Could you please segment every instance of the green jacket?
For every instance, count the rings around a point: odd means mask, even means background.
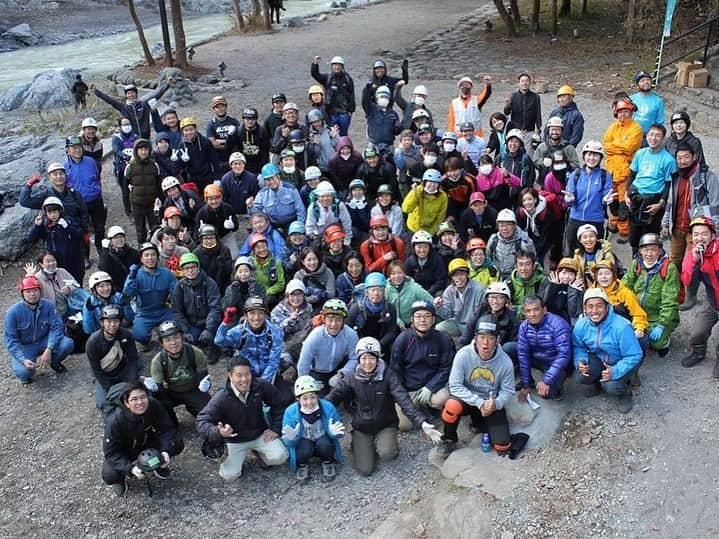
[[[512,295],[512,304],[516,306],[517,314],[519,318],[523,318],[523,315],[521,306],[524,298],[531,295],[535,295],[543,298],[545,289],[548,285],[548,281],[545,276],[542,266],[536,263],[535,270],[529,279],[525,281],[518,273],[516,269],[512,271],[510,278],[507,282]]]
[[[397,315],[397,323],[403,329],[410,326],[411,320],[411,306],[414,301],[423,300],[432,303],[433,299],[432,295],[420,285],[414,281],[411,277],[407,276],[399,289],[388,280],[385,291],[387,301],[396,307]]]
[[[644,267],[640,257],[632,261],[631,265],[622,280],[627,287],[634,292],[641,306],[646,313],[650,326],[659,324],[664,327],[667,335],[679,325],[680,320],[678,307],[680,288],[680,281],[679,272],[676,267],[665,254],[651,270],[647,271]]]
[[[264,288],[266,296],[282,296],[285,286],[285,278],[282,263],[270,254],[263,264],[258,261],[253,253],[250,257],[254,264],[255,276],[255,280]]]

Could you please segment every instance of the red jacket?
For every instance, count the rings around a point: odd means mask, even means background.
[[[682,264],[681,275],[682,284],[687,288],[695,279],[700,279],[705,285],[708,299],[714,309],[719,309],[719,240],[715,239],[709,245],[704,252],[703,261],[694,259],[693,244],[689,243],[687,246]]]
[[[401,261],[405,261],[406,257],[404,241],[398,237],[390,235],[389,240],[382,242],[378,242],[371,237],[360,244],[360,252],[364,261],[367,272],[381,272],[386,273],[386,267],[389,262],[383,258],[385,254],[393,251],[397,253],[398,257]]]

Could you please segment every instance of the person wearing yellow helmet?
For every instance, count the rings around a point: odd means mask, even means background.
[[[207,124],[206,135],[218,155],[222,175],[230,169],[228,160],[233,150],[240,125],[239,121],[228,114],[228,103],[226,98],[222,96],[215,96],[211,101],[210,105],[214,113],[214,115]]]
[[[574,101],[575,93],[574,89],[568,85],[562,85],[557,89],[556,98],[558,107],[552,110],[549,115],[550,118],[556,116],[562,118],[564,125],[562,136],[570,144],[576,148],[583,139],[584,131],[584,119],[582,114]]]
[[[448,264],[448,273],[451,284],[445,288],[441,296],[435,297],[433,301],[439,317],[443,319],[437,326],[437,330],[441,331],[454,338],[461,336],[469,320],[478,309],[487,287],[478,281],[469,278],[470,269],[467,261],[463,258],[455,258]]]
[[[196,120],[192,117],[184,117],[180,122],[180,128],[182,132],[182,141],[178,149],[177,153],[173,152],[172,160],[178,163],[182,169],[187,182],[192,182],[197,186],[198,191],[202,191],[206,185],[220,179],[221,171],[218,155],[210,141],[198,131]]]
[[[305,116],[306,124],[310,125],[309,113],[312,111],[318,111],[320,114],[326,125],[330,125],[330,117],[327,111],[327,108],[324,102],[325,92],[323,87],[317,83],[308,88],[308,92],[309,108]]]

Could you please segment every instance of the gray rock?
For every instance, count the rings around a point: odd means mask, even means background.
[[[3,143],[0,147],[0,190],[6,191],[16,197],[26,179],[37,174],[44,175],[47,163],[51,161],[61,161],[63,157],[64,141],[61,136],[37,135],[27,135],[19,136],[15,135],[3,138]]]
[[[17,205],[10,208],[6,208],[0,216],[0,236],[3,240],[0,244],[0,259],[13,261],[18,259],[27,249],[30,245],[27,239],[28,231],[32,225],[35,212]]]
[[[70,92],[77,70],[66,68],[59,71],[49,70],[38,73],[30,83],[26,83],[13,87],[5,93],[0,101],[0,109],[7,111],[21,109],[37,109],[58,108],[69,106],[73,103],[72,97]]]
[[[423,535],[424,527],[419,517],[413,512],[404,512],[402,513],[394,513],[386,520],[370,535],[370,539],[410,539],[414,537]]]
[[[35,45],[39,40],[37,36],[32,31],[28,23],[22,23],[10,29],[4,33],[2,37],[14,40],[27,45]]]
[[[494,453],[483,453],[480,448],[463,448],[452,453],[445,462],[441,470],[442,474],[445,478],[453,480],[456,486],[478,488],[498,498],[507,498],[512,492],[513,487],[523,476],[517,461],[511,461],[507,459],[503,459]]]
[[[305,22],[304,18],[300,17],[292,17],[288,19],[287,18],[286,25],[290,28],[297,27],[301,26],[305,24]]]
[[[435,496],[432,505],[431,523],[430,528],[426,536],[431,537],[441,537],[445,539],[450,539],[472,537],[492,537],[492,513],[479,505],[476,497],[463,494],[456,494],[443,492]]]
[[[516,395],[506,406],[505,409],[510,424],[516,424],[524,427],[530,425],[534,420],[538,413],[538,411],[532,410],[528,403],[520,403]]]

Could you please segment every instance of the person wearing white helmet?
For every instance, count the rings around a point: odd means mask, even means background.
[[[321,181],[314,190],[315,200],[311,202],[307,210],[307,216],[305,224],[307,236],[313,237],[317,243],[325,233],[326,228],[334,224],[339,224],[345,233],[344,242],[348,246],[352,239],[352,221],[346,204],[339,198],[333,185],[328,181]]]
[[[464,331],[457,344],[458,349],[473,342],[476,325],[479,319],[485,316],[490,316],[494,321],[497,327],[498,340],[501,344],[502,350],[516,362],[518,356],[517,345],[517,337],[520,321],[512,302],[512,296],[509,286],[503,281],[490,283],[478,310],[474,314],[466,325]]]
[[[401,64],[402,74],[401,78],[393,77],[387,74],[387,66],[384,60],[378,59],[373,64],[373,76],[365,85],[363,89],[363,94],[368,93],[371,100],[375,100],[375,93],[376,89],[382,86],[388,87],[391,93],[394,95],[398,84],[406,84],[409,80],[408,60],[404,59]],[[390,96],[390,108],[394,101],[394,97]]]
[[[271,311],[271,321],[282,329],[283,336],[283,350],[281,355],[282,369],[282,377],[287,382],[291,384],[297,373],[296,365],[300,355],[302,345],[312,329],[312,306],[307,300],[307,287],[300,279],[291,279],[287,284],[284,293],[284,297]]]
[[[507,132],[505,139],[505,147],[500,156],[500,161],[501,167],[505,169],[510,173],[520,178],[521,185],[533,185],[535,180],[536,174],[534,164],[530,156],[530,149],[525,148],[524,135],[521,130],[515,128]]]
[[[361,476],[370,476],[374,471],[378,461],[387,462],[396,458],[399,452],[398,439],[398,427],[399,421],[395,407],[395,402],[416,427],[421,427],[424,432],[434,443],[438,443],[441,435],[428,420],[425,414],[415,404],[401,385],[395,372],[383,361],[379,342],[374,337],[364,337],[358,341],[355,350],[358,360],[356,367],[327,395],[327,400],[336,405],[343,402],[351,403],[352,417],[352,441],[353,465]]]
[[[448,130],[453,131],[459,136],[462,130],[461,127],[465,122],[470,122],[474,125],[476,135],[482,137],[483,132],[481,126],[481,110],[484,105],[492,94],[492,77],[488,75],[483,76],[484,87],[476,96],[471,94],[474,84],[471,78],[464,76],[458,82],[459,96],[452,100],[449,107],[448,120]]]
[[[203,204],[199,196],[192,189],[183,189],[178,177],[168,176],[163,179],[161,183],[161,189],[165,196],[161,209],[163,217],[168,208],[172,207],[176,207],[179,211],[182,226],[188,228],[191,233],[195,229],[196,217]]]
[[[292,139],[294,138],[296,144],[301,140],[306,140],[307,134],[307,126],[299,121],[300,120],[299,109],[296,103],[292,102],[287,102],[282,108],[282,114],[283,122],[274,131],[270,144],[270,150],[273,155],[272,163],[279,163],[280,155],[283,150],[292,150]]]
[[[88,287],[90,294],[83,306],[82,311],[82,327],[84,332],[89,336],[101,328],[102,311],[105,306],[110,305],[116,305],[120,311],[121,317],[124,323],[124,327],[129,327],[134,319],[134,312],[129,303],[125,300],[120,292],[115,289],[110,274],[104,271],[97,271],[90,275],[88,282]]]
[[[391,92],[387,86],[379,86],[375,92],[375,102],[370,99],[369,92],[364,93],[362,99],[362,106],[366,116],[368,140],[379,147],[380,152],[393,148],[395,136],[400,132],[401,126],[398,114],[392,108],[390,100]]]
[[[325,99],[327,106],[327,111],[330,115],[331,124],[339,126],[339,136],[347,136],[352,116],[356,109],[354,83],[352,77],[345,71],[345,60],[339,56],[333,57],[330,61],[331,69],[330,73],[321,73],[319,67],[321,56],[314,56],[311,66],[311,77],[324,87]]]
[[[576,148],[568,142],[564,136],[564,122],[560,116],[554,116],[549,118],[546,125],[547,136],[543,140],[537,147],[534,154],[534,164],[538,172],[540,180],[543,180],[546,175],[552,168],[552,160],[555,152],[561,152],[564,156],[564,160],[572,170],[580,167],[581,163]]]
[[[335,125],[327,126],[320,110],[313,110],[308,113],[308,135],[306,151],[306,160],[309,165],[318,166],[325,175],[329,168],[329,160],[335,152],[339,138],[339,128]]]
[[[323,477],[327,480],[333,480],[336,474],[336,463],[342,463],[342,451],[339,440],[346,431],[336,407],[328,400],[319,398],[321,383],[310,376],[303,376],[298,378],[294,384],[294,394],[296,401],[285,410],[283,417],[282,440],[289,452],[289,471],[296,474],[297,479],[303,482],[309,480],[309,460],[315,456],[320,458]]]
[[[100,175],[102,169],[103,149],[102,142],[97,135],[98,128],[96,120],[93,118],[89,117],[84,119],[81,124],[81,129],[80,136],[82,141],[83,151],[83,155],[94,159]]]
[[[220,186],[223,194],[223,200],[231,206],[236,214],[245,216],[249,211],[248,206],[252,205],[254,198],[259,190],[259,184],[256,175],[246,169],[246,158],[241,152],[233,152],[228,159],[230,170],[224,174],[220,182]]]
[[[578,227],[576,234],[577,247],[574,252],[574,260],[577,265],[577,269],[578,277],[583,279],[586,287],[596,286],[594,272],[592,271],[596,263],[606,260],[616,265],[620,265],[618,259],[612,249],[612,245],[608,240],[602,239],[599,235],[597,227],[590,223],[586,223]]]
[[[403,112],[402,122],[401,125],[402,129],[413,129],[414,113],[419,110],[425,112],[427,116],[426,124],[428,122],[434,132],[434,126],[433,117],[431,112],[427,105],[427,100],[429,93],[426,85],[419,85],[415,86],[412,92],[411,100],[407,101],[402,95],[402,89],[407,84],[407,80],[401,80],[395,85],[394,92],[394,101]]]
[[[498,231],[492,234],[487,242],[486,256],[495,262],[500,272],[500,279],[505,280],[509,279],[515,267],[516,253],[521,250],[535,250],[532,241],[526,233],[517,226],[517,220],[513,211],[509,209],[503,209],[497,215],[496,221]]]
[[[619,412],[626,415],[633,407],[630,382],[635,376],[642,362],[643,354],[640,344],[630,321],[615,312],[605,292],[600,288],[590,288],[584,294],[583,301],[585,316],[579,319],[572,330],[573,360],[576,371],[575,378],[580,384],[588,386],[586,396],[590,397],[597,395],[602,391],[617,398]]]
[[[133,129],[130,119],[124,117],[120,117],[117,122],[117,130],[111,137],[113,156],[113,170],[116,182],[119,186],[121,191],[123,208],[127,216],[132,216],[132,209],[129,196],[130,194],[128,185],[125,179],[125,170],[134,153],[134,144],[140,137]]]
[[[98,269],[107,272],[112,278],[113,287],[117,290],[122,290],[130,267],[134,264],[139,264],[140,259],[138,250],[128,244],[125,231],[121,226],[113,225],[107,231],[106,238],[102,240],[100,253],[98,263]]]

